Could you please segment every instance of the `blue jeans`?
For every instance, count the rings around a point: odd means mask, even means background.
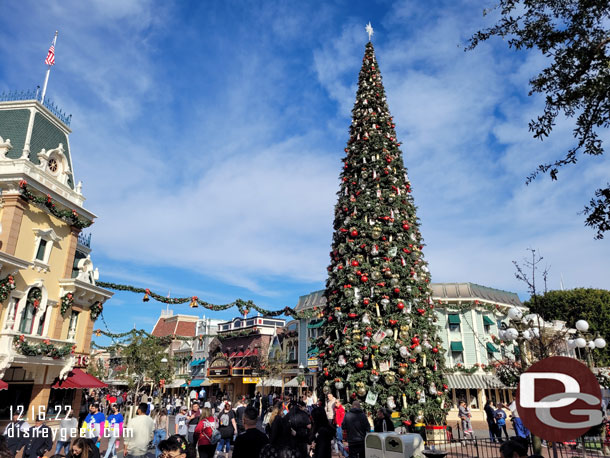
[[[230,450],[231,442],[231,438],[226,438],[228,439],[221,438],[218,444],[217,451],[219,452],[223,452],[223,448],[226,448],[225,452],[228,453]]]
[[[62,448],[64,449],[64,455],[66,455],[67,457],[70,447],[70,441],[58,441],[56,447],[55,455],[59,454]]]
[[[108,441],[106,453],[105,452],[104,458],[109,458],[118,456],[117,455],[117,442],[120,438],[119,437],[111,436]]]
[[[342,427],[337,425],[336,430],[336,451],[338,451],[342,456],[347,457],[348,453],[345,449],[345,448],[343,444],[343,434]]]
[[[158,458],[160,454],[160,450],[159,450],[158,446],[161,441],[165,439],[167,434],[165,429],[156,429],[158,430],[154,430],[153,445],[155,446],[155,458]]]

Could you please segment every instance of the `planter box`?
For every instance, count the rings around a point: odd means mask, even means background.
[[[433,442],[440,442],[444,443],[448,441],[447,432],[447,426],[426,425],[426,438],[428,443]]]

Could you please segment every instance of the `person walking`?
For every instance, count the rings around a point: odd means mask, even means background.
[[[376,417],[374,420],[374,432],[383,432],[394,431],[394,425],[391,419],[391,414],[387,410],[383,408],[379,408],[377,411]]]
[[[499,437],[502,438],[502,430],[506,438],[506,440],[510,440],[507,432],[506,424],[506,420],[507,416],[503,408],[503,404],[498,403],[497,408],[495,412],[495,417],[498,428]]]
[[[224,452],[228,458],[231,446],[231,441],[237,433],[237,426],[235,418],[235,414],[231,407],[231,403],[227,400],[224,405],[224,409],[218,414],[218,423],[219,425],[218,429],[221,435],[221,438],[218,443],[217,449],[220,457]]]
[[[235,416],[237,428],[237,435],[239,435],[245,432],[245,428],[243,422],[243,417],[246,407],[246,406],[243,399],[239,399],[235,411]]]
[[[199,422],[201,412],[200,411],[200,406],[198,401],[194,401],[191,406],[191,410],[187,418],[188,436],[187,440],[190,444],[194,444],[194,433],[195,429]]]
[[[346,432],[349,449],[349,458],[365,458],[365,451],[364,442],[366,435],[370,430],[370,425],[367,417],[361,408],[360,401],[356,399],[352,404],[351,409],[346,414],[343,423],[343,428]]]
[[[56,447],[55,451],[55,455],[59,455],[62,448],[66,457],[70,451],[70,443],[72,439],[78,436],[78,421],[73,415],[72,411],[70,411],[65,418],[63,418],[60,422]]]
[[[331,445],[332,439],[336,437],[336,433],[335,428],[332,427],[324,410],[320,409],[314,409],[312,412],[313,427],[312,432],[313,441],[312,445],[313,451],[313,458],[331,458],[332,454],[331,449]]]
[[[3,435],[6,436],[6,444],[14,457],[25,445],[27,440],[26,435],[27,431],[31,428],[25,420],[21,420],[19,413],[14,413],[13,416],[12,421],[8,423],[4,431]]]
[[[201,411],[200,420],[194,432],[194,439],[198,449],[199,458],[213,458],[215,454],[217,444],[213,442],[214,433],[218,427],[212,411],[209,407],[204,407]]]
[[[142,402],[138,405],[136,417],[130,420],[128,426],[132,432],[132,436],[127,437],[124,442],[124,458],[128,457],[135,458],[143,458],[146,456],[149,442],[153,439],[154,431],[154,422],[146,413],[148,407],[147,403]]]
[[[500,441],[501,439],[497,426],[495,415],[495,411],[494,406],[492,400],[488,400],[485,405],[484,410],[486,415],[486,419],[488,426],[489,431],[489,435],[491,442],[495,442],[496,440]]]
[[[123,435],[123,431],[124,419],[122,414],[120,413],[118,403],[116,403],[111,406],[112,413],[109,415],[107,420],[109,432],[109,440],[104,458],[117,458],[117,450],[120,446],[120,439]]]
[[[153,440],[153,444],[155,447],[155,458],[158,458],[160,454],[160,451],[158,446],[160,442],[168,437],[168,416],[166,408],[162,408],[157,415],[155,419],[154,431]]]
[[[269,439],[266,434],[257,429],[258,411],[255,407],[248,407],[244,409],[243,418],[243,423],[245,431],[236,438],[233,450],[232,458],[243,458],[258,457],[264,446],[269,443]]]
[[[98,443],[104,432],[105,419],[105,415],[99,410],[99,404],[93,403],[90,407],[90,412],[85,419],[83,427],[86,433],[86,437],[92,439],[94,443],[99,447]]]
[[[307,456],[307,447],[308,445],[312,427],[310,418],[306,410],[306,404],[301,401],[293,402],[290,404],[290,409],[286,419],[287,425],[289,429],[290,433],[289,439],[292,447],[298,450],[301,454],[301,456]]]
[[[44,416],[38,416],[34,427],[29,429],[29,438],[26,443],[23,454],[23,458],[34,458],[43,457],[47,451],[51,450],[53,443],[52,434],[52,430],[46,425]]]
[[[335,401],[335,405],[334,424],[336,428],[336,440],[335,451],[345,457],[347,457],[348,453],[345,449],[343,442],[343,430],[342,426],[345,416],[345,409],[343,405],[341,400],[337,398]],[[318,409],[313,409],[312,411]]]
[[[334,420],[335,411],[334,410],[336,398],[331,394],[333,393],[328,393],[327,396],[327,401],[325,407],[326,414],[329,421],[332,424]]]
[[[181,406],[179,413],[175,417],[175,434],[181,436],[186,442],[188,433],[188,427],[187,423],[188,419],[187,414],[188,408],[185,406]]]

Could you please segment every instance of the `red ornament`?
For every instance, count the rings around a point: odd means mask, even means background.
[[[394,290],[394,294],[395,292],[396,294],[400,293],[400,288],[396,287],[398,288],[394,288],[393,292]]]
[[[353,260],[351,263],[352,266],[355,267],[359,266],[359,262],[357,260]]]
[[[393,319],[390,319],[389,321],[390,325],[394,326],[395,325],[397,324],[397,320]]]
[[[357,314],[353,312],[352,312],[348,314],[349,318],[356,318],[357,316]]]
[[[405,308],[405,304],[401,301],[397,303],[397,307],[399,310],[403,310]]]
[[[419,313],[422,315],[425,313],[425,309],[418,308],[417,311]]]
[[[438,351],[439,351],[437,347],[434,347],[432,350],[433,353],[438,353]]]
[[[338,271],[339,270],[342,270],[343,268],[343,264],[342,266],[341,264],[337,266]]]
[[[367,337],[371,337],[372,335],[372,331],[366,331],[366,335]]]
[[[356,367],[360,369],[362,369],[364,367],[364,363],[363,361],[359,361],[356,363]]]
[[[365,283],[368,281],[368,277],[366,275],[362,275],[361,277],[361,281]]]
[[[411,426],[412,424],[413,423],[409,420],[404,420],[403,423],[407,426]]]
[[[365,298],[363,301],[364,305],[368,305],[370,304],[370,300],[369,298]]]
[[[403,222],[402,227],[404,230],[408,230],[410,227],[408,223],[407,222]]]
[[[356,230],[352,230],[350,234],[353,238],[354,237],[358,236],[358,231]]]
[[[413,344],[418,345],[420,342],[419,338],[416,336],[411,339]]]

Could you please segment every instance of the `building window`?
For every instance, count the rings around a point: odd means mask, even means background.
[[[77,329],[78,322],[79,312],[73,311],[71,313],[69,325],[68,338],[75,337]]]
[[[475,409],[479,409],[478,394],[478,390],[476,389],[471,389],[473,388],[469,389],[470,403],[470,407]]]
[[[44,326],[46,318],[47,310],[45,310],[44,314],[40,317],[37,331],[36,335],[42,336],[43,334]]]
[[[451,354],[454,364],[458,364],[459,363],[464,364],[463,352],[452,351]]]
[[[450,331],[453,332],[460,332],[460,318],[459,314],[449,314],[448,317],[448,326]]]
[[[493,326],[495,324],[493,320],[488,316],[483,316],[483,320],[484,330],[486,333],[490,333],[491,331],[491,326]]]
[[[458,408],[459,406],[460,401],[468,402],[467,397],[467,391],[464,389],[455,389],[455,408]]]
[[[21,317],[19,328],[19,332],[26,334],[29,334],[33,332],[33,323],[36,312],[41,303],[41,292],[40,288],[31,288],[28,293]]]
[[[40,239],[37,252],[36,255],[36,259],[40,261],[45,262],[46,247],[48,242],[44,239]]]
[[[42,229],[36,228],[34,231],[36,238],[34,246],[35,246],[34,259],[35,262],[44,264],[48,264],[51,252],[52,247],[54,242],[58,242],[60,239],[54,231],[53,229]]]

